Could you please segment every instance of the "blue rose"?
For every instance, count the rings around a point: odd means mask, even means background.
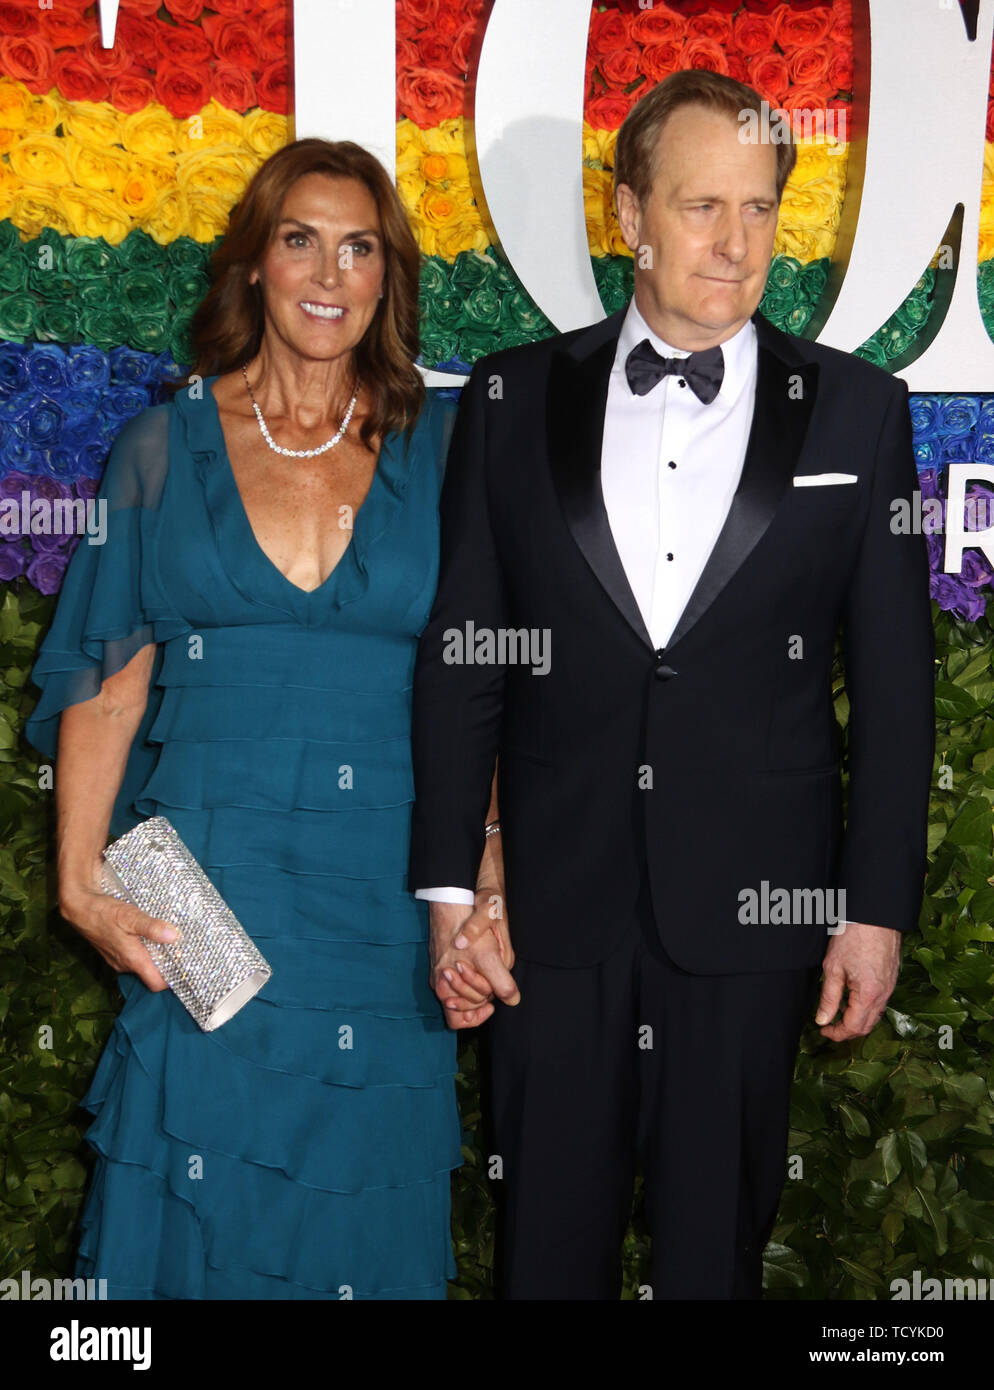
[[[975,447],[975,438],[972,433],[947,437],[942,442],[944,461],[949,462],[973,462]]]
[[[976,425],[979,414],[979,404],[976,396],[948,396],[942,402],[940,407],[941,427],[944,433],[962,434],[972,430]]]
[[[26,362],[26,371],[29,387],[47,396],[57,397],[66,387],[65,360],[63,349],[53,344],[36,344],[28,355]]]
[[[144,385],[153,383],[156,379],[156,357],[151,354],[139,352],[126,346],[118,346],[109,352],[109,369],[112,382],[123,385]]]
[[[107,354],[94,347],[83,345],[70,347],[66,368],[66,373],[69,386],[80,390],[105,388],[110,382],[111,370]]]
[[[65,420],[64,412],[58,402],[46,396],[42,395],[32,401],[27,419],[27,436],[35,446],[47,447],[58,441],[63,431]]]
[[[0,345],[0,398],[6,397],[23,390],[27,381],[25,362],[26,351],[22,345],[3,341]]]
[[[919,472],[928,469],[934,469],[941,460],[936,448],[931,441],[922,439],[915,442],[914,451],[916,463]]]
[[[101,478],[108,451],[105,445],[94,441],[90,441],[82,444],[77,448],[75,458],[75,475],[96,479]]]
[[[147,406],[149,402],[149,391],[138,385],[118,387],[104,397],[101,409],[104,421],[116,433],[122,424]]]
[[[916,393],[910,397],[910,416],[916,441],[920,438],[925,439],[938,432],[938,411],[936,397]]]

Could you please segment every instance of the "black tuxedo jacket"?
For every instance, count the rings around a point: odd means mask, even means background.
[[[613,542],[600,485],[600,454],[609,378],[624,310],[591,327],[489,356],[476,363],[461,397],[441,500],[441,566],[436,601],[420,642],[414,685],[414,809],[409,887],[475,884],[495,758],[511,938],[521,958],[576,968],[606,959],[630,921],[645,871],[661,941],[677,965],[696,974],[732,973],[811,966],[824,955],[834,893],[845,890],[843,917],[906,931],[917,925],[925,868],[926,818],[934,748],[933,639],[924,537],[891,532],[892,503],[917,487],[906,384],[860,358],[779,332],[757,313],[758,367],[754,413],[742,475],[723,529],[666,649],[654,650]],[[519,662],[452,661],[469,623],[468,654],[476,654],[482,629],[544,631],[551,662],[547,675]],[[835,638],[841,628],[849,705],[849,793],[843,828],[839,744],[830,679]],[[794,486],[795,474],[855,473],[855,485]],[[763,907],[789,900],[788,922]]]

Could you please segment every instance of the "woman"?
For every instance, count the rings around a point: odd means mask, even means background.
[[[76,1276],[106,1279],[110,1298],[443,1298],[455,1272],[448,1230],[450,1171],[462,1162],[454,1088],[455,1038],[430,987],[425,907],[405,889],[412,782],[409,747],[410,690],[416,642],[435,596],[438,494],[454,406],[426,396],[416,367],[419,255],[391,181],[375,159],[355,144],[304,140],[278,151],[254,177],[215,256],[215,284],[194,320],[197,370],[169,403],[144,410],[118,436],[100,487],[110,512],[106,545],[79,544],[33,675],[43,694],[27,731],[34,746],[57,759],[59,909],[119,972],[125,1001],[83,1104],[97,1116],[86,1136],[98,1155],[84,1210]],[[108,839],[149,815],[167,816],[274,969],[264,989],[216,1032],[203,1033],[163,981],[138,937],[170,939],[167,925],[100,893],[100,855]]]

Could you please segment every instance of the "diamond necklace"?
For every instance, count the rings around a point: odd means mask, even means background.
[[[338,430],[332,438],[319,447],[305,450],[294,450],[277,445],[273,439],[264,418],[260,407],[256,401],[248,380],[246,368],[243,364],[241,370],[262,435],[270,448],[281,455],[299,458],[321,455],[338,444],[346,432],[356,405],[361,383],[357,377],[355,390]]]

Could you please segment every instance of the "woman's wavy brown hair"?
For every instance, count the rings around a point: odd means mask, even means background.
[[[231,372],[248,363],[258,352],[265,326],[261,285],[249,283],[249,275],[259,264],[276,235],[287,193],[300,178],[313,173],[358,180],[366,187],[377,204],[385,261],[384,293],[366,333],[354,350],[355,368],[372,397],[372,405],[360,428],[360,438],[368,447],[373,437],[413,426],[425,399],[424,379],[413,363],[418,354],[420,254],[392,180],[376,157],[354,142],[307,138],[290,143],[268,158],[251,180],[240,202],[231,211],[227,233],[211,258],[212,287],[193,316],[191,333],[194,349],[193,373],[203,377]]]

